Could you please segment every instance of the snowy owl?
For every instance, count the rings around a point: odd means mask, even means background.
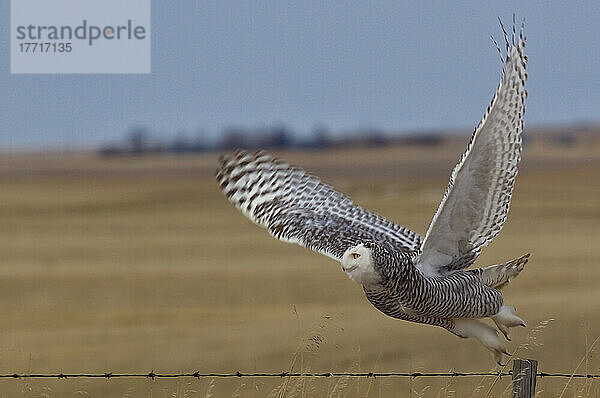
[[[475,338],[492,352],[497,363],[503,365],[509,353],[497,330],[479,319],[490,318],[508,341],[509,327],[526,326],[513,307],[505,305],[500,289],[520,273],[529,258],[529,254],[508,262],[470,270],[465,270],[474,263],[480,252],[500,231],[506,219],[521,153],[521,137],[527,92],[525,88],[527,58],[524,54],[525,40],[522,29],[517,38],[514,30],[510,43],[505,31],[506,50],[500,83],[491,103],[473,134],[465,152],[452,172],[447,189],[424,237],[354,204],[351,199],[302,169],[287,164],[262,151],[252,154],[242,151],[222,158],[216,177],[227,198],[246,216],[280,240],[296,243],[339,261],[350,279],[361,285],[369,302],[384,314],[402,320],[439,326],[462,338]]]

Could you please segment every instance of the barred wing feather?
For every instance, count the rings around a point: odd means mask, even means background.
[[[257,224],[263,226],[277,239],[298,244],[340,261],[346,250],[366,240],[387,241],[395,245],[400,250],[411,252],[417,251],[421,243],[421,237],[408,229],[395,224],[354,204],[351,199],[302,169],[288,165],[264,152],[250,154],[242,150],[232,155],[222,157],[220,166],[217,172],[217,179],[223,191],[230,201],[245,215]]]
[[[474,262],[483,247],[487,245],[500,231],[506,219],[517,173],[517,165],[520,159],[522,143],[521,137],[525,107],[526,92],[525,87],[527,58],[524,54],[525,39],[521,31],[517,43],[507,44],[507,55],[504,64],[500,83],[491,104],[481,122],[475,130],[466,150],[453,171],[449,183],[439,207],[432,220],[424,240],[421,253],[415,265],[428,276],[446,275],[456,270],[467,268]]]

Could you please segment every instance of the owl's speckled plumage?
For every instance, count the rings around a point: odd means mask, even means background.
[[[255,223],[264,227],[277,239],[299,244],[337,260],[352,279],[362,284],[367,298],[377,309],[392,317],[408,321],[440,326],[461,337],[475,337],[493,352],[498,362],[502,363],[507,352],[495,329],[477,319],[490,317],[507,338],[509,327],[525,324],[511,307],[505,306],[499,290],[522,270],[530,255],[502,264],[465,271],[476,259],[482,250],[499,232],[506,220],[521,152],[527,58],[524,54],[525,39],[522,31],[507,46],[500,84],[490,105],[453,172],[443,198],[424,239],[416,233],[354,204],[351,199],[299,168],[291,166],[264,152],[250,153],[239,151],[232,155],[222,157],[216,177],[228,199]]]

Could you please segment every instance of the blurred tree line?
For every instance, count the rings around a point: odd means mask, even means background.
[[[400,134],[394,134],[371,128],[360,129],[352,132],[332,133],[325,125],[316,125],[309,134],[297,134],[282,123],[260,128],[229,127],[216,137],[211,137],[202,130],[192,136],[182,131],[175,133],[170,139],[159,139],[143,126],[136,126],[127,131],[120,142],[107,144],[100,147],[98,152],[103,156],[136,155],[159,153],[181,154],[220,151],[231,151],[237,149],[315,149],[355,145],[362,148],[392,145],[437,146],[455,138],[464,139],[471,134],[473,130],[448,130],[404,132]],[[540,141],[563,147],[569,147],[578,144],[596,145],[600,140],[600,125],[592,123],[580,123],[566,126],[543,126],[527,128],[523,136],[524,144],[529,144],[530,140]]]
[[[274,125],[258,129],[250,129],[242,127],[231,127],[226,129],[215,139],[210,140],[204,132],[198,132],[194,137],[183,132],[179,132],[169,139],[157,139],[145,126],[137,126],[129,130],[121,142],[107,144],[102,146],[99,151],[101,155],[107,156],[126,155],[137,155],[157,153],[170,153],[174,154],[199,153],[213,151],[231,151],[239,148],[250,149],[277,149],[300,148],[312,149],[329,147],[346,141],[350,138],[335,138],[325,126],[316,126],[309,134],[300,136],[284,125]],[[384,145],[388,139],[383,133],[370,131],[356,133],[352,139],[367,145]]]

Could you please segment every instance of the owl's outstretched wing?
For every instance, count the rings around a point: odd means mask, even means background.
[[[506,219],[512,194],[521,152],[521,136],[525,106],[526,92],[525,87],[527,58],[524,54],[525,39],[521,30],[516,44],[514,36],[510,48],[507,38],[507,54],[503,67],[501,80],[491,104],[474,133],[465,152],[452,172],[449,184],[429,227],[422,246],[422,252],[415,265],[428,276],[444,275],[471,265],[484,247],[499,233]]]
[[[296,243],[340,261],[346,250],[366,240],[387,241],[395,245],[400,250],[414,252],[420,247],[421,237],[408,229],[397,225],[376,214],[363,209],[353,203],[351,199],[303,170],[289,165],[264,152],[250,153],[240,151],[232,155],[223,156],[216,177],[227,198],[245,215],[257,224],[263,226],[276,238],[284,241]]]

